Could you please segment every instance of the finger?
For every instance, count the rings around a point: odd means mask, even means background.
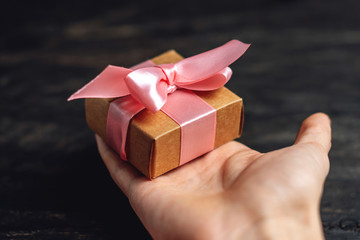
[[[307,118],[302,124],[296,139],[295,144],[302,143],[312,143],[316,144],[320,146],[328,153],[331,147],[331,132],[330,119],[326,114],[322,113],[316,113]]]
[[[125,195],[129,196],[130,192],[130,188],[132,184],[136,184],[137,181],[140,181],[146,179],[142,175],[127,162],[123,161],[103,140],[99,135],[95,135],[98,148],[100,155],[104,162],[111,176],[114,181],[124,193]]]

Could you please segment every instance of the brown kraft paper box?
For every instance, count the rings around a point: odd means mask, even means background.
[[[126,153],[129,162],[146,176],[149,178],[155,178],[179,166],[180,152],[180,126],[161,111],[154,114],[145,108],[131,120],[128,132],[126,144]],[[215,148],[240,136],[242,131],[243,123],[243,103],[242,99],[223,86],[222,88],[212,91],[193,91],[216,110],[216,125]],[[106,99],[102,98],[96,99],[89,98],[85,100],[86,121],[89,127],[107,142],[106,127],[109,105],[113,99]],[[171,50],[151,59],[156,65],[160,64],[175,63],[183,59],[180,55],[173,50]]]

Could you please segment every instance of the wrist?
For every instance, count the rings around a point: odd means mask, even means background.
[[[252,228],[250,229],[244,234],[243,239],[307,239],[324,239],[323,231],[319,215],[314,216],[301,217],[297,218],[285,216],[275,217],[262,220],[254,224]]]

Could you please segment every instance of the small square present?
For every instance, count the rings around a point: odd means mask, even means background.
[[[154,58],[129,69],[113,66],[109,66],[98,76],[68,99],[85,98],[86,119],[89,127],[106,141],[123,159],[128,161],[148,178],[155,178],[192,160],[227,142],[239,137],[242,131],[243,123],[243,103],[242,99],[223,86],[229,79],[232,71],[227,66],[243,54],[247,49],[249,45],[236,40],[232,40],[223,46],[195,56],[185,59],[173,50],[164,53]]]

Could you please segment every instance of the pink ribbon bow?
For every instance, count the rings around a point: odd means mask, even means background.
[[[163,107],[167,100],[167,95],[174,92],[178,88],[203,91],[215,90],[221,87],[230,79],[232,72],[228,66],[241,56],[248,48],[251,44],[245,44],[237,40],[232,40],[227,43],[219,47],[183,60],[174,64],[167,64],[149,67],[141,68],[135,70],[109,65],[103,72],[90,82],[71,96],[67,101],[80,98],[115,98],[130,95],[149,110],[155,113]]]
[[[228,66],[238,58],[246,51],[250,44],[245,44],[237,40],[232,40],[222,46],[186,59],[174,64],[155,65],[149,60],[130,69],[110,65],[94,79],[71,96],[68,100],[83,98],[115,98],[122,97],[111,102],[108,113],[106,131],[107,138],[109,145],[119,153],[122,159],[127,160],[125,148],[128,127],[132,118],[145,107],[152,112],[162,111],[181,126],[181,150],[179,164],[181,165],[213,149],[215,138],[216,114],[214,109],[194,93],[187,90],[208,91],[220,88],[230,79],[232,72]]]

